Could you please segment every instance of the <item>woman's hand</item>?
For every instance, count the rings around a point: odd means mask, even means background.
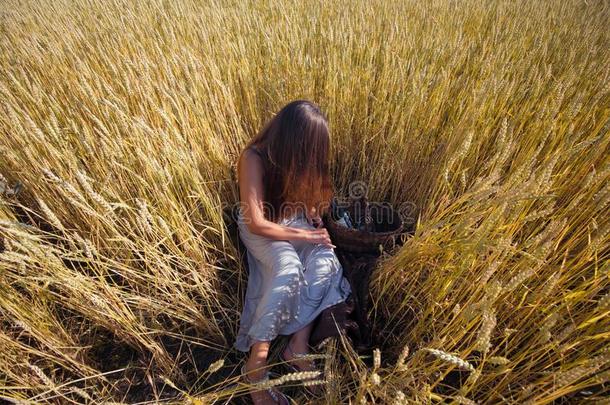
[[[327,230],[324,228],[313,230],[306,230],[304,236],[304,240],[311,243],[317,244],[321,244],[333,248],[337,248],[332,242],[329,235]]]

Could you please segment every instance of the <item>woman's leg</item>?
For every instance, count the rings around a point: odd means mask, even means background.
[[[293,359],[293,353],[309,353],[309,339],[313,326],[313,321],[304,327],[292,334],[291,338],[283,352],[283,357],[296,366],[299,370],[308,371],[319,371],[311,359]],[[309,391],[319,396],[322,392],[322,388],[319,384],[308,386]]]
[[[252,344],[249,357],[246,363],[246,370],[249,378],[253,380],[258,380],[262,378],[265,374],[267,370],[267,358],[269,350],[270,345],[270,341],[256,341]]]
[[[266,361],[270,345],[270,341],[255,341],[251,347],[249,358],[245,365],[247,378],[251,381],[258,381],[265,376],[267,369]],[[251,390],[250,394],[254,404],[259,405],[277,404],[276,400],[271,395],[267,389],[260,389],[258,390]],[[272,388],[276,393],[276,395],[280,393],[276,388]]]
[[[304,276],[309,287],[304,304],[319,312],[322,307],[322,303],[332,298],[335,303],[339,296],[340,292],[338,291],[337,278],[342,276],[342,267],[337,257],[332,249],[325,246],[312,245],[306,246],[302,252],[304,265]],[[297,353],[309,353],[309,340],[313,327],[313,320],[302,328],[293,333],[286,349],[283,354],[286,359],[290,359],[292,355],[291,351]],[[303,359],[294,361],[297,367],[303,370],[310,370],[314,368],[310,360]],[[343,283],[343,279],[338,282]]]
[[[294,246],[287,240],[273,240],[250,232],[244,221],[240,218],[239,224],[240,236],[247,249],[248,254],[249,274],[244,307],[240,321],[240,326],[235,346],[240,350],[250,350],[245,347],[252,346],[252,342],[270,341],[277,336],[283,327],[298,315],[300,287],[304,281],[303,266]]]
[[[291,337],[288,343],[290,349],[283,352],[286,359],[292,359],[292,353],[309,353],[309,344],[308,344],[310,335],[313,328],[313,321],[304,327],[291,335]],[[294,360],[294,364],[299,368],[305,371],[314,370],[313,365],[310,360]]]

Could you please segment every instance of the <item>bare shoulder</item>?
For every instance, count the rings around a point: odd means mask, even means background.
[[[262,163],[263,163],[261,158],[260,155],[250,148],[246,148],[243,152],[242,156],[241,157],[242,161],[245,165],[250,166],[254,165],[262,167]]]
[[[241,161],[240,166],[242,169],[242,175],[246,176],[250,176],[253,174],[262,175],[264,167],[263,162],[260,156],[256,152],[251,149],[245,149],[240,157]]]

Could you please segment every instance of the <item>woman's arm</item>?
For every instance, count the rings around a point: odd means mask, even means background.
[[[243,209],[243,215],[246,225],[251,232],[271,239],[284,240],[304,240],[313,243],[319,243],[335,247],[332,243],[326,229],[307,230],[280,225],[266,219],[263,213],[263,166],[259,156],[247,149],[242,157],[244,160],[240,166],[239,183],[240,198]]]

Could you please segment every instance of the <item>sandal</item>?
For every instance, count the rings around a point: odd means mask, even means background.
[[[286,395],[284,394],[275,387],[270,387],[265,389],[264,389],[273,399],[277,404],[282,405],[291,405]],[[264,383],[269,380],[269,371],[266,371],[265,376],[260,379],[255,381],[250,379],[247,374],[244,363],[241,368],[241,372],[243,376],[244,381],[250,384],[257,384]]]
[[[290,346],[290,342],[288,342],[286,346],[290,352],[292,356],[291,360],[286,359],[283,354],[283,350],[278,354],[282,362],[284,362],[293,372],[314,371],[320,371],[316,366],[314,359],[309,360],[312,370],[305,370],[301,369],[290,363],[292,361],[301,358],[309,356],[309,353],[299,353],[292,350]],[[304,387],[307,392],[313,396],[318,396],[321,392],[320,388],[322,384],[314,384],[312,385],[305,385]],[[323,377],[323,373],[322,371],[320,377]]]

